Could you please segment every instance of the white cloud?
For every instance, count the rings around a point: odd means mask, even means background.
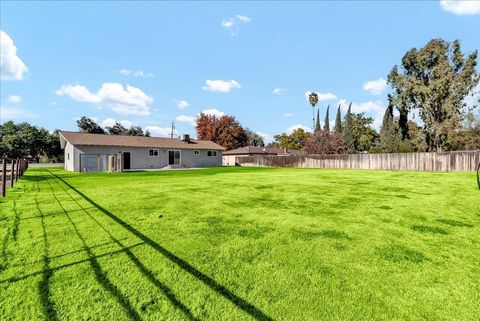
[[[126,115],[140,115],[144,116],[150,114],[150,105],[153,101],[153,98],[144,93],[141,89],[128,85],[124,88],[122,84],[116,83],[104,83],[97,93],[90,92],[89,89],[81,85],[62,85],[55,93],[60,96],[66,95],[77,101],[91,103],[99,105],[105,105],[115,112]]]
[[[5,80],[21,80],[28,72],[28,68],[24,63],[17,55],[17,49],[13,41],[8,34],[0,30],[0,79]]]
[[[312,132],[312,129],[302,124],[297,124],[292,126],[291,126],[286,129],[287,134],[290,134],[295,130],[300,128],[308,132]]]
[[[240,30],[239,26],[242,24],[247,23],[251,21],[250,17],[238,14],[234,16],[236,17],[227,18],[229,19],[222,20],[221,25],[229,31],[231,36],[235,36],[239,34]]]
[[[183,109],[187,108],[189,105],[189,103],[185,100],[174,100],[178,108]]]
[[[285,117],[292,117],[295,115],[292,113],[287,113],[289,112],[285,113],[282,115]]]
[[[337,96],[332,93],[328,92],[329,93],[323,93],[315,92],[317,93],[319,102],[324,101],[332,100],[337,99]],[[312,92],[310,91],[308,91],[305,93],[306,101],[309,101],[309,96]]]
[[[155,75],[152,73],[148,73],[143,70],[133,71],[126,69],[121,69],[120,68],[119,73],[126,76],[140,77],[143,78],[149,77],[153,77]]]
[[[180,122],[184,122],[189,124],[191,125],[195,125],[195,117],[193,116],[184,115],[180,115],[176,117],[176,121]]]
[[[206,80],[206,86],[203,87],[203,89],[208,91],[215,92],[219,92],[226,93],[231,91],[232,89],[237,88],[241,88],[240,84],[236,81],[234,80],[226,80],[228,81],[220,80]]]
[[[363,90],[368,91],[373,95],[379,95],[384,91],[387,86],[387,83],[385,79],[381,78],[378,78],[380,79],[365,82],[363,85]]]
[[[480,13],[480,1],[476,0],[461,1],[459,0],[442,0],[440,2],[441,8],[445,11],[453,13],[457,15],[471,15]]]
[[[217,109],[213,108],[209,109],[206,109],[201,112],[207,115],[213,115],[219,117],[221,117],[225,115],[225,113]]]
[[[17,95],[14,95],[10,96],[7,100],[8,102],[13,103],[20,103],[21,101],[21,96]]]
[[[0,119],[1,121],[8,120],[19,119],[23,119],[37,116],[24,109],[0,106],[1,113],[0,114]]]
[[[234,21],[231,17],[230,19],[223,20],[221,24],[223,27],[228,28],[232,28],[234,25]]]
[[[251,21],[251,17],[250,19],[249,17],[238,14],[236,16],[240,21],[245,22],[243,23],[249,22]]]
[[[270,135],[266,133],[260,132],[257,131],[256,134],[260,135],[263,139],[266,144],[271,143],[269,142],[273,142],[273,137]]]
[[[374,128],[379,129],[381,125],[382,121],[386,108],[385,104],[380,100],[373,101],[369,101],[360,103],[352,102],[352,113],[366,113],[366,116],[369,116],[375,119],[372,125]],[[337,106],[340,105],[343,112],[342,116],[343,118],[347,110],[350,103],[344,99],[340,99],[337,104]]]
[[[169,137],[170,137],[172,129],[170,128],[172,127],[168,127],[150,126],[146,126],[145,129],[146,132],[148,130],[151,134],[152,136]],[[176,129],[175,131],[174,129],[174,135],[178,134],[177,133]]]
[[[274,93],[272,94],[280,95],[286,91],[286,89],[282,88],[274,88],[272,92]]]
[[[101,126],[105,128],[110,127],[112,127],[117,121],[123,126],[127,128],[129,128],[134,125],[133,124],[133,123],[127,120],[118,120],[110,118],[106,118],[108,119],[103,120],[101,124]]]

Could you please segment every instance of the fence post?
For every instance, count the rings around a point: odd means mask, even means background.
[[[20,161],[17,157],[16,162],[15,177],[15,181],[18,181],[19,171],[19,165]]]
[[[15,161],[13,158],[11,161],[10,181],[10,187],[12,188],[14,185],[14,176],[15,172],[14,171],[15,165]]]
[[[6,184],[7,166],[7,161],[4,157],[2,164],[2,187],[1,189],[2,197],[5,197],[6,193]]]

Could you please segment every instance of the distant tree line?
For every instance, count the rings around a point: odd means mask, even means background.
[[[139,136],[143,136],[150,137],[150,134],[148,130],[144,132],[142,128],[137,126],[132,126],[129,128],[124,127],[120,122],[116,121],[112,126],[108,126],[104,128],[97,124],[93,119],[83,116],[77,120],[77,125],[80,131],[84,133],[103,134],[118,135]]]
[[[322,129],[318,110],[313,134],[306,132],[302,129],[297,129],[288,135],[284,133],[274,136],[275,141],[270,145],[295,149],[305,149],[308,153],[321,154],[367,152],[378,153],[465,150],[480,149],[480,120],[478,108],[480,92],[473,92],[479,86],[480,76],[476,70],[477,62],[477,51],[467,54],[462,53],[459,41],[447,42],[440,39],[434,39],[421,49],[412,48],[403,56],[401,66],[394,66],[387,78],[387,82],[392,88],[392,93],[388,95],[388,103],[379,132],[372,128],[373,119],[361,113],[355,113],[351,111],[352,104],[348,107],[346,115],[342,120],[340,105],[337,111],[334,130],[330,130],[328,105],[323,128]],[[413,111],[421,117],[418,123],[409,118]]]
[[[61,149],[57,130],[51,133],[47,130],[41,127],[31,125],[26,122],[16,124],[12,121],[8,121],[0,125],[0,156],[11,158],[30,158],[38,162],[59,162],[63,161],[63,154]]]

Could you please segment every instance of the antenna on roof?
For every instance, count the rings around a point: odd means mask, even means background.
[[[172,121],[171,130],[171,138],[173,139],[175,129],[175,125],[174,121]]]

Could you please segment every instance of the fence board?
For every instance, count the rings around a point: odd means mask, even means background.
[[[392,170],[419,171],[458,172],[464,172],[475,171],[477,166],[480,162],[480,150],[475,151],[438,152],[424,153],[401,153],[379,154],[355,154],[333,155],[320,155],[302,156],[298,155],[284,156],[265,155],[245,156],[239,156],[235,158],[235,163],[241,166],[264,166],[281,167],[314,168],[351,169]]]

